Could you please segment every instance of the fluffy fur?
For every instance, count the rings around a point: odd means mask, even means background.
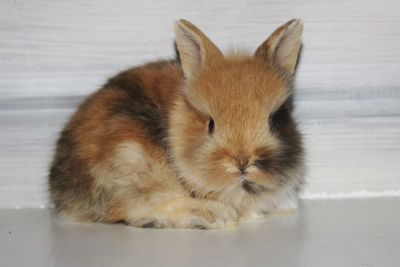
[[[296,192],[301,184],[303,165],[303,150],[300,134],[292,117],[292,80],[301,43],[302,23],[298,20],[292,20],[278,28],[257,50],[254,55],[224,55],[202,32],[188,21],[180,20],[175,26],[176,46],[180,59],[176,61],[161,61],[140,66],[120,73],[82,103],[61,133],[49,178],[51,197],[58,212],[81,221],[114,223],[119,222],[141,227],[218,228],[231,226],[242,220],[246,220],[273,210],[282,199]]]

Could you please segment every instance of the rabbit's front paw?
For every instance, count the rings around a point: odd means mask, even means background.
[[[153,209],[149,209],[147,214],[142,214],[139,216],[130,216],[126,223],[130,225],[146,228],[183,228],[206,229],[235,228],[238,223],[238,215],[235,209],[221,202],[210,200],[187,198],[172,198],[164,201],[154,208]],[[131,212],[132,215],[135,213]]]
[[[237,227],[238,223],[238,215],[235,209],[221,202],[210,200],[201,200],[199,204],[189,210],[189,215],[186,219],[186,223],[189,228],[209,229],[232,228]]]

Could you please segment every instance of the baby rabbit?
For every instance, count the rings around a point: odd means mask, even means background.
[[[274,210],[279,203],[297,192],[301,184],[303,167],[303,149],[301,136],[292,117],[292,86],[296,63],[301,45],[302,22],[295,18],[280,27],[255,51],[254,55],[234,54],[224,55],[206,35],[188,21],[180,20],[175,24],[176,45],[179,56],[178,60],[149,63],[123,72],[112,78],[99,90],[85,100],[73,115],[60,136],[49,176],[51,198],[58,212],[80,221],[113,223],[120,222],[139,227],[197,228],[204,229],[231,227],[244,220],[248,220]]]

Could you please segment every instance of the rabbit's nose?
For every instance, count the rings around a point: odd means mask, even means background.
[[[235,158],[236,166],[240,172],[241,174],[245,174],[245,172],[247,168],[249,165],[249,157],[243,152],[239,152],[236,156]]]
[[[240,170],[241,174],[244,174],[247,167],[248,167],[249,161],[247,157],[243,156],[238,156],[237,159],[237,168]]]
[[[239,171],[240,169],[241,174],[244,174],[246,168],[241,166],[239,166]]]

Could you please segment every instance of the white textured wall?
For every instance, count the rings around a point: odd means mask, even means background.
[[[374,191],[400,190],[400,2],[396,0],[342,0],[226,1],[168,1],[98,0],[94,1],[28,0],[1,0],[0,8],[0,207],[46,205],[46,176],[53,145],[58,132],[78,101],[101,85],[107,77],[130,66],[162,57],[167,58],[173,55],[173,21],[181,17],[191,20],[207,33],[221,48],[244,47],[253,50],[279,25],[294,17],[302,18],[305,24],[303,53],[297,80],[297,114],[306,138],[309,168],[307,194],[350,192],[363,190]]]

